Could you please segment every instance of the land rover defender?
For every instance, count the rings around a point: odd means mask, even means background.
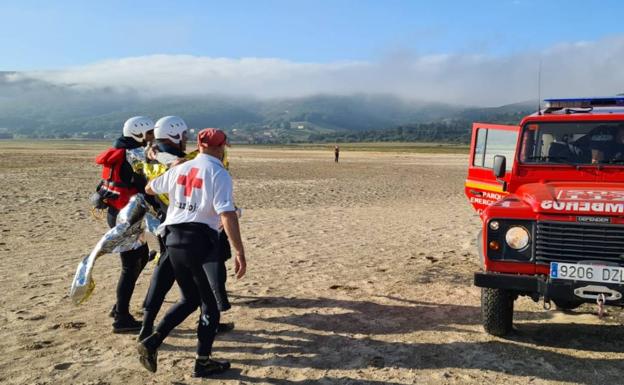
[[[514,302],[520,295],[528,296],[537,302],[542,298],[547,309],[552,301],[559,308],[572,309],[589,302],[598,303],[600,308],[605,305],[623,306],[624,288],[624,97],[605,98],[547,99],[545,108],[524,118],[518,126],[477,123],[473,124],[468,176],[465,185],[465,194],[483,221],[478,242],[482,270],[474,274],[474,282],[481,290],[482,323],[487,333],[498,336],[507,335],[512,329]]]

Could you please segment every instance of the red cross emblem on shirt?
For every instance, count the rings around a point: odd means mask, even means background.
[[[197,174],[199,170],[198,168],[191,168],[190,172],[186,175],[179,175],[177,180],[177,184],[184,186],[184,195],[187,197],[191,196],[193,188],[201,188],[203,185],[203,179],[197,178]]]

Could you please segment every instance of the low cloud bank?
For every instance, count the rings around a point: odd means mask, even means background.
[[[408,54],[391,56],[377,61],[351,61],[327,63],[302,63],[270,58],[245,58],[239,59],[200,57],[187,55],[157,55],[108,60],[87,65],[52,71],[21,72],[9,76],[14,81],[33,79],[79,88],[110,88],[136,91],[145,96],[220,94],[266,98],[281,97],[296,97],[319,94],[388,93],[411,99],[485,106],[494,106],[521,101],[537,99],[537,76],[540,60],[542,64],[542,97],[609,95],[624,92],[624,35],[596,41],[563,44],[538,52],[521,52],[507,56],[494,56],[459,54],[417,56]]]

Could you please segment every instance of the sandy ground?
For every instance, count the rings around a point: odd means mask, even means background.
[[[478,267],[474,239],[480,223],[463,195],[465,155],[342,152],[340,164],[333,164],[333,152],[232,148],[231,157],[237,204],[245,209],[241,224],[249,261],[248,275],[239,281],[230,276],[229,286],[234,306],[222,319],[236,322],[236,331],[217,337],[213,356],[230,360],[234,369],[210,382],[226,384],[555,384],[623,384],[624,352],[621,312],[612,309],[608,318],[599,321],[589,306],[575,313],[547,312],[527,298],[517,301],[516,333],[506,340],[485,335],[480,325],[479,290],[471,285],[472,274]],[[196,314],[174,331],[160,350],[158,374],[150,374],[138,364],[134,336],[112,334],[108,311],[113,303],[120,261],[117,255],[102,256],[95,267],[96,291],[87,304],[75,308],[66,295],[78,261],[87,254],[106,229],[106,224],[90,216],[87,198],[97,181],[99,169],[91,161],[103,145],[79,145],[72,149],[58,144],[25,145],[13,142],[1,142],[0,169],[0,384],[201,384],[190,376],[194,359]],[[138,283],[131,307],[137,316],[153,267],[149,264]],[[179,296],[175,288],[164,305],[169,306]]]

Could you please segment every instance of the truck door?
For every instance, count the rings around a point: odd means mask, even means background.
[[[481,214],[485,208],[507,195],[502,185],[493,174],[493,160],[495,155],[502,155],[506,157],[506,174],[502,179],[509,183],[512,169],[516,158],[516,149],[518,141],[519,126],[500,125],[481,123],[473,123],[468,176],[465,183],[465,193],[477,213]]]

